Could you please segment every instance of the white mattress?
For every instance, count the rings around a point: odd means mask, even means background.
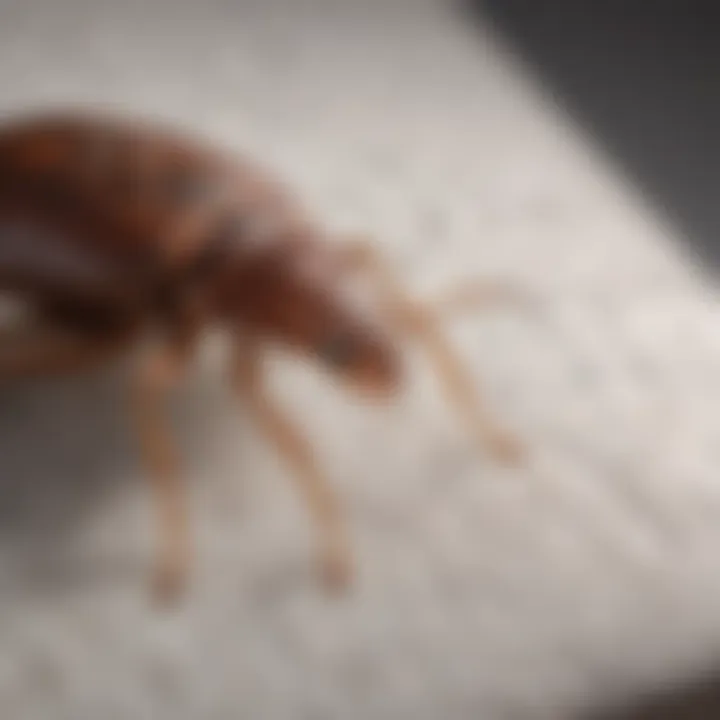
[[[159,615],[148,601],[146,580],[155,539],[151,500],[125,420],[121,375],[111,372],[79,380],[10,388],[0,394],[0,702],[3,718],[194,720],[200,718],[474,719],[563,717],[575,707],[675,672],[687,672],[714,652],[720,633],[718,560],[720,492],[717,470],[720,334],[716,301],[667,226],[535,85],[491,32],[467,26],[450,4],[403,0],[368,2],[129,0],[3,0],[0,6],[0,111],[74,102],[109,104],[186,123],[236,150],[248,151],[283,173],[330,228],[370,233],[420,296],[466,276],[504,277],[529,287],[543,299],[532,314],[477,314],[448,325],[497,420],[521,436],[533,453],[530,467],[507,471],[476,450],[439,395],[433,376],[421,362],[414,370],[415,395],[389,410],[362,407],[314,373],[285,360],[273,364],[277,393],[310,434],[347,512],[359,566],[356,589],[341,602],[324,596],[312,580],[313,529],[289,476],[234,402],[213,355],[173,406],[184,454],[198,548],[194,587],[185,605],[172,615]]]

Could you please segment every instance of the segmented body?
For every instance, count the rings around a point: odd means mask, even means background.
[[[182,306],[183,297],[205,267],[222,254],[227,244],[254,246],[302,235],[305,217],[290,195],[263,171],[243,158],[227,156],[204,142],[158,124],[100,116],[58,115],[18,119],[0,126],[0,287],[15,290],[43,303],[111,313],[146,315]]]

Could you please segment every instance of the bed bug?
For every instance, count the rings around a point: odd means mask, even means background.
[[[264,168],[244,156],[219,149],[205,137],[158,120],[84,111],[54,112],[8,117],[0,127],[0,292],[21,299],[33,311],[21,333],[8,329],[0,340],[0,381],[84,373],[143,345],[129,373],[129,409],[143,461],[156,498],[161,539],[152,580],[161,597],[176,597],[186,585],[191,563],[189,522],[178,459],[164,413],[164,404],[185,375],[208,328],[221,328],[230,340],[230,385],[287,463],[315,519],[320,538],[319,568],[330,587],[345,587],[354,572],[340,506],[317,465],[309,443],[268,394],[263,369],[264,351],[272,345],[316,361],[355,392],[380,399],[392,399],[404,387],[403,341],[414,338],[425,344],[449,395],[485,447],[501,460],[516,460],[523,454],[520,444],[488,418],[441,331],[438,310],[474,302],[487,303],[517,295],[512,287],[486,279],[450,294],[433,306],[410,300],[371,242],[330,233],[313,220],[296,194]],[[365,280],[369,304],[347,290],[358,280]]]

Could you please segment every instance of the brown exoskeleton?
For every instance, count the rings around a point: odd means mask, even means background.
[[[515,441],[495,427],[473,399],[473,389],[442,337],[436,314],[406,298],[367,242],[334,242],[312,223],[287,191],[262,171],[240,158],[231,158],[182,133],[154,123],[88,113],[59,113],[8,119],[0,132],[0,290],[24,299],[33,309],[33,323],[21,332],[7,333],[0,347],[0,380],[78,372],[99,366],[148,338],[152,343],[132,372],[132,411],[149,476],[158,499],[163,541],[155,579],[164,593],[181,589],[189,569],[188,523],[177,458],[163,416],[163,402],[190,364],[203,330],[214,324],[229,331],[233,344],[232,375],[234,387],[266,435],[289,462],[320,528],[322,543],[321,569],[332,585],[344,584],[351,576],[350,554],[335,499],[318,471],[307,443],[267,396],[263,375],[263,350],[269,341],[317,359],[358,392],[389,398],[402,387],[403,371],[399,341],[409,335],[421,340],[432,355],[449,394],[487,448],[503,460],[515,459],[521,450]],[[505,298],[508,289],[488,282],[444,300],[446,304]],[[348,291],[351,279],[362,275],[374,282],[374,306],[359,304]]]

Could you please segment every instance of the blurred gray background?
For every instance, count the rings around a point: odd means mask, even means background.
[[[511,471],[478,454],[444,403],[421,355],[413,366],[413,394],[393,409],[359,406],[314,373],[287,360],[273,366],[277,394],[306,428],[346,507],[360,570],[354,593],[340,601],[326,597],[312,580],[313,534],[290,478],[237,406],[212,351],[172,408],[184,454],[198,547],[197,570],[188,602],[173,615],[159,615],[148,602],[146,581],[154,543],[152,506],[123,409],[124,387],[114,369],[82,379],[5,388],[0,395],[0,701],[3,718],[235,718],[522,719],[579,717],[593,709],[712,671],[720,640],[718,428],[720,336],[713,273],[708,271],[717,217],[713,197],[717,147],[700,102],[714,91],[702,52],[705,23],[667,13],[594,16],[566,3],[456,3],[427,0],[222,2],[0,0],[0,112],[48,106],[99,105],[170,119],[260,159],[290,182],[329,228],[370,233],[413,290],[421,296],[467,276],[503,277],[528,287],[542,299],[532,313],[477,314],[447,325],[498,420],[523,438],[532,453],[529,466]],[[665,50],[681,35],[693,60],[671,63]],[[646,29],[645,17],[664,21]]]

